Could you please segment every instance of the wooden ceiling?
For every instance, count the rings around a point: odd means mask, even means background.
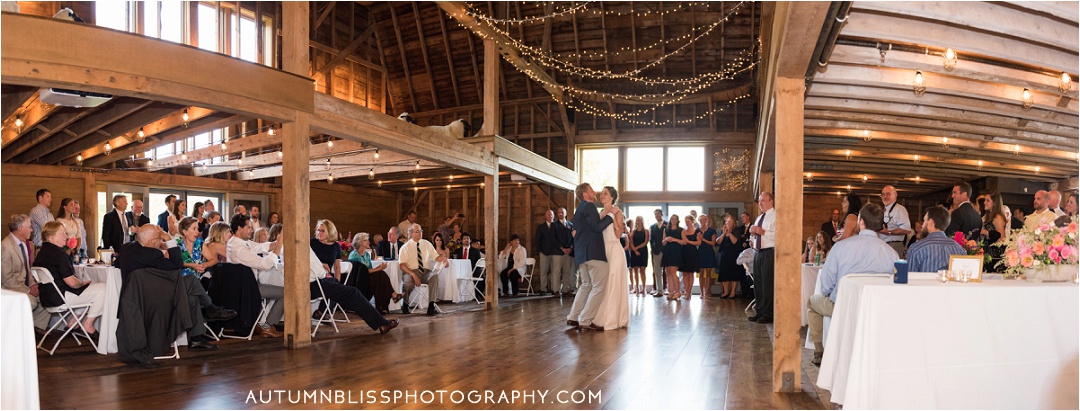
[[[1076,81],[1078,68],[1078,3],[1072,2],[853,2],[826,66],[812,72],[805,100],[805,170],[813,181],[805,181],[806,192],[832,193],[851,189],[866,194],[879,192],[882,185],[892,184],[909,193],[924,193],[983,176],[1011,177],[1048,182],[1078,175],[1078,114]],[[943,55],[949,47],[958,55],[955,67],[945,68]],[[916,71],[921,71],[926,89],[921,96],[913,91]],[[1074,79],[1068,91],[1058,90],[1062,72]],[[1033,96],[1033,106],[1025,108],[1021,99],[1026,88]]]

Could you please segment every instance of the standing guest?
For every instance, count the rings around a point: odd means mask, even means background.
[[[208,226],[205,222],[205,207],[204,203],[200,202],[195,202],[192,208],[192,212],[191,217],[197,220],[196,228],[200,233]]]
[[[829,221],[827,221],[821,225],[821,231],[825,231],[828,236],[831,239],[835,237],[839,228],[840,220],[841,213],[839,209],[833,209],[831,213],[831,217]]]
[[[184,267],[182,271],[182,275],[190,275],[198,277],[202,277],[208,268],[214,265],[218,262],[216,258],[212,259],[203,258],[203,254],[206,249],[204,246],[204,241],[199,234],[197,220],[192,217],[185,217],[178,224],[180,232],[176,239],[181,252],[181,257]]]
[[[205,210],[205,212],[211,212],[216,211],[215,208],[214,204],[212,200],[208,199],[204,204]]]
[[[436,232],[442,234],[444,240],[447,239],[452,238],[453,234],[452,226],[457,223],[459,220],[464,218],[464,214],[459,213],[453,216],[445,218],[443,224],[437,227]]]
[[[405,235],[413,224],[416,224],[417,214],[415,211],[410,210],[407,214],[405,219],[397,225],[397,231],[399,236]]]
[[[986,245],[991,245],[1003,240],[1008,240],[1009,231],[1006,226],[1008,220],[1002,208],[1002,201],[1000,193],[992,192],[984,195],[983,200],[982,228],[980,231],[980,237],[984,240]]]
[[[702,299],[708,299],[711,295],[713,275],[714,270],[717,264],[715,247],[717,233],[715,229],[711,227],[711,221],[708,215],[702,214],[698,220],[701,230],[700,244],[698,248],[699,264],[701,272],[699,279],[699,285]]]
[[[398,241],[399,233],[397,227],[391,227],[387,234],[387,240],[382,240],[377,243],[376,254],[385,260],[393,261],[398,259],[400,251],[400,242]]]
[[[1045,224],[1052,224],[1057,218],[1056,214],[1048,208],[1050,197],[1048,191],[1040,190],[1035,193],[1033,201],[1033,212],[1025,218],[1024,228],[1034,229]]]
[[[187,209],[186,200],[179,199],[174,203],[173,213],[168,217],[169,233],[174,236],[179,234],[179,228],[178,224],[180,219],[185,217]]]
[[[127,207],[127,198],[123,195],[115,195],[111,201],[114,206],[114,210],[103,217],[102,240],[101,248],[108,249],[119,250],[121,246],[129,241],[134,230],[132,228],[132,223],[125,211]]]
[[[375,298],[375,308],[382,314],[388,314],[390,301],[396,302],[400,301],[404,295],[395,292],[388,275],[385,271],[388,263],[382,262],[377,266],[373,266],[369,237],[368,233],[361,233],[355,235],[352,242],[354,250],[350,253],[348,259],[354,265],[350,279],[366,298]]]
[[[808,337],[814,345],[813,365],[820,365],[823,352],[822,336],[823,332],[823,316],[831,316],[837,296],[837,285],[844,276],[854,273],[893,273],[894,263],[899,257],[895,251],[876,235],[883,228],[883,211],[881,207],[871,203],[860,208],[858,222],[859,234],[849,240],[836,244],[830,257],[820,271],[821,293],[811,296],[808,305],[807,314],[809,326]]]
[[[132,210],[127,213],[128,217],[128,221],[131,221],[136,229],[146,224],[150,223],[149,217],[144,214],[144,205],[142,200],[136,200],[138,199],[132,201]],[[135,234],[133,233],[129,241],[136,241]]]
[[[330,220],[322,219],[317,222],[314,236],[310,240],[310,246],[317,256],[319,256],[319,261],[325,265],[326,271],[332,274],[332,276],[340,282],[342,281],[340,264],[342,256],[341,246],[338,242],[339,233],[334,225]]]
[[[691,209],[689,212],[689,217],[693,219],[694,223],[692,224],[695,228],[696,229],[700,230],[700,227],[697,221],[698,221],[698,214],[697,210]]]
[[[758,204],[762,213],[753,225],[749,227],[752,245],[757,251],[754,258],[754,285],[756,315],[748,318],[748,320],[760,323],[771,323],[773,319],[774,265],[774,250],[776,234],[775,220],[777,214],[773,212],[774,198],[770,192],[762,192],[758,198]],[[849,233],[855,231],[858,223],[853,223],[846,228]],[[876,239],[876,230],[868,234]],[[874,228],[880,228],[880,213],[879,216],[879,225]]]
[[[700,235],[700,231],[697,227],[693,215],[689,215],[684,218],[687,227],[682,233],[682,239],[677,241],[683,246],[682,263],[678,266],[682,277],[682,285],[686,292],[681,296],[687,300],[691,299],[694,278],[700,270],[700,257],[698,252],[698,248],[701,244]]]
[[[680,226],[680,220],[679,216],[674,214],[670,216],[668,224],[664,231],[664,237],[662,242],[664,246],[661,263],[666,273],[668,292],[667,300],[676,300],[680,297],[679,290],[679,283],[678,274],[679,268],[683,263],[683,247],[679,242],[683,237],[683,230]]]
[[[463,232],[461,224],[454,224],[452,227],[452,234],[451,238],[447,239],[447,248],[451,251],[455,251],[461,247],[461,236]]]
[[[67,233],[60,222],[50,221],[43,226],[42,232],[43,244],[37,255],[33,260],[33,266],[45,268],[51,273],[57,287],[47,286],[39,288],[40,296],[42,304],[47,307],[56,307],[65,303],[74,305],[90,303],[82,323],[83,328],[92,340],[98,340],[99,336],[94,326],[95,322],[104,312],[106,289],[104,284],[84,281],[75,276],[74,268],[70,258],[63,249],[68,243]],[[68,328],[75,327],[75,319],[69,319]],[[63,298],[57,293],[57,289],[63,294]]]
[[[52,195],[48,189],[42,188],[36,192],[36,204],[30,212],[29,215],[33,232],[32,237],[32,241],[36,248],[42,245],[41,232],[45,224],[55,219],[49,209],[51,206]]]
[[[257,230],[264,227],[263,226],[260,220],[260,211],[258,206],[252,205],[250,212],[250,217],[252,224],[253,230]]]
[[[941,206],[934,206],[926,210],[923,219],[923,227],[927,232],[926,236],[913,244],[910,248],[908,253],[909,271],[914,272],[934,272],[948,268],[949,261],[951,255],[966,255],[966,251],[954,240],[946,236],[940,227],[948,227],[950,216],[947,210]]]
[[[734,233],[741,238],[741,247],[740,254],[744,250],[751,248],[751,235],[749,228],[753,221],[750,214],[745,211],[740,214],[740,224],[735,228]],[[740,272],[743,274],[739,277],[740,297],[754,299],[754,293],[752,290],[753,282],[750,273],[746,273],[746,267],[741,264],[737,263],[741,269]],[[749,262],[752,264],[752,260]]]
[[[30,248],[28,243],[32,234],[31,222],[27,214],[17,214],[12,216],[8,225],[9,235],[4,238],[2,242],[2,285],[3,289],[25,294],[29,298],[34,320],[35,327],[43,330],[47,328],[51,315],[40,302],[40,290],[37,282],[30,273]]]
[[[1055,220],[1055,225],[1062,227],[1066,227],[1072,220],[1072,219],[1078,215],[1077,192],[1069,195],[1067,202],[1064,208],[1065,215]]]
[[[457,250],[452,254],[452,258],[457,259],[468,259],[470,262],[470,267],[473,267],[473,276],[482,278],[476,286],[476,297],[478,301],[483,301],[484,299],[481,293],[486,283],[481,275],[482,269],[475,266],[482,256],[479,250],[472,246],[472,239],[470,233],[464,232],[462,235],[462,247]]]
[[[1057,217],[1061,217],[1065,215],[1065,213],[1060,207],[1062,197],[1062,193],[1052,189],[1049,193],[1049,202],[1048,207],[1050,211],[1054,212]]]
[[[78,201],[73,201],[74,205],[74,212],[73,216],[79,228],[79,233],[80,245],[78,251],[80,256],[87,256],[87,244],[85,224],[82,218],[80,218],[81,214],[81,206]]]
[[[736,227],[734,219],[730,217],[724,219],[724,224],[717,240],[719,247],[718,280],[722,290],[720,298],[732,299],[736,297],[737,283],[746,277],[745,268],[736,262],[739,255],[744,249],[740,230],[745,227]],[[744,214],[749,218],[748,214]]]
[[[911,227],[910,218],[906,207],[897,203],[897,190],[891,185],[887,185],[883,187],[881,197],[883,201],[884,217],[884,226],[878,234],[880,238],[892,247],[902,259],[905,254],[904,249],[906,236],[912,232]]]
[[[403,290],[405,295],[411,295],[412,291],[420,284],[427,284],[429,295],[428,315],[433,316],[437,314],[435,306],[439,289],[439,274],[431,270],[435,260],[438,256],[432,244],[426,240],[422,238],[423,232],[419,224],[413,224],[408,231],[410,238],[400,249],[399,267],[403,272]],[[409,314],[408,304],[402,304],[402,314]]]
[[[972,194],[972,188],[967,182],[961,182],[956,185],[953,188],[951,197],[956,208],[951,213],[949,226],[944,231],[951,239],[957,231],[962,232],[966,239],[976,239],[982,227],[982,218],[970,202],[970,198]]]
[[[271,227],[276,224],[280,224],[281,222],[279,213],[275,212],[271,212],[268,217],[267,224],[268,227]]]
[[[563,230],[559,228],[560,224],[555,222],[555,212],[549,209],[545,213],[545,220],[536,227],[535,243],[538,248],[539,254],[537,261],[540,277],[540,295],[550,294],[552,290],[558,290],[562,274],[562,261],[556,261],[556,257],[564,255],[561,247],[564,242],[561,237]]]
[[[860,197],[854,193],[849,192],[845,195],[842,203],[842,207],[844,218],[841,223],[833,240],[836,243],[857,234],[858,230],[857,223],[857,214],[862,205],[862,201]]]
[[[205,240],[209,233],[208,230],[214,223],[221,222],[221,214],[216,211],[207,211],[205,219],[205,228],[202,229],[202,236]]]
[[[243,215],[246,217],[249,215],[245,206],[241,204],[239,204],[233,207],[233,215]]]
[[[629,285],[632,287],[629,289],[633,290],[634,280],[633,272],[630,267],[631,261],[630,239],[629,234],[634,231],[633,222],[631,219],[627,219],[620,235],[619,236],[620,244],[624,252],[624,260],[626,264],[626,271],[624,271],[630,275],[630,280]]]
[[[274,268],[277,262],[278,258],[274,251],[279,249],[279,243],[256,243],[249,241],[253,233],[249,218],[241,214],[236,214],[230,221],[230,230],[232,234],[227,243],[227,259],[230,263],[243,265],[256,270],[268,270]],[[283,335],[276,331],[271,325],[278,322],[284,313],[284,287],[258,282],[260,296],[269,303],[273,301],[273,305],[269,310],[264,322],[257,327],[258,332],[265,338],[279,338]]]
[[[255,230],[253,237],[253,241],[260,243],[269,242],[268,237],[269,239],[269,230],[264,227]]]
[[[76,239],[76,246],[71,248],[68,253],[72,255],[77,255],[80,248],[82,248],[82,238],[80,237],[79,224],[75,217],[75,212],[78,204],[71,198],[64,198],[61,202],[60,207],[55,220],[61,223],[68,237]]]
[[[174,195],[168,195],[165,199],[166,210],[158,215],[157,225],[162,228],[165,232],[169,232],[169,224],[170,218],[174,218],[172,214],[174,210],[174,204],[177,197]],[[210,209],[209,205],[207,209]]]
[[[666,276],[663,267],[663,256],[665,233],[667,229],[667,223],[663,218],[663,211],[655,208],[654,213],[655,223],[650,226],[648,235],[650,246],[650,255],[653,272],[654,290],[652,294],[655,298],[664,296],[664,284],[666,280]]]
[[[567,293],[574,294],[577,286],[577,264],[574,258],[573,250],[574,246],[573,223],[566,219],[567,213],[565,208],[560,207],[557,211],[556,216],[556,222],[560,223],[562,227],[558,227],[561,231],[560,239],[562,240],[561,249],[564,255],[560,256],[556,256],[555,260],[562,263],[562,269],[560,281],[562,285],[552,290],[560,296]],[[483,250],[482,246],[477,249]]]
[[[271,226],[268,232],[268,241],[273,242],[277,241],[282,231],[283,227],[280,223]]]
[[[649,230],[646,230],[644,220],[642,216],[635,217],[634,229],[631,233],[630,238],[631,242],[630,269],[632,282],[637,284],[634,293],[642,295],[646,294],[645,284],[646,280],[645,271],[648,264],[649,256],[649,251],[647,247],[650,243]]]

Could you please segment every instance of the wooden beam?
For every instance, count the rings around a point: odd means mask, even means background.
[[[499,180],[497,172],[485,175],[484,188],[480,190],[484,195],[484,203],[483,208],[485,225],[484,229],[486,256],[485,282],[486,288],[485,292],[486,298],[484,304],[485,310],[490,311],[495,310],[498,306],[498,287],[499,277],[497,266],[499,247],[498,235],[499,223]]]
[[[22,91],[10,92],[5,92],[2,100],[3,112],[0,116],[4,124],[0,146],[4,147],[6,155],[7,146],[24,132],[32,129],[48,115],[56,106],[41,103],[38,99],[38,89],[31,87],[20,87],[12,86],[13,89],[18,88]],[[20,129],[14,126],[16,116],[23,124]]]
[[[112,136],[128,132],[133,129],[137,129],[138,125],[144,124],[143,118],[159,118],[175,111],[178,107],[174,105],[158,103],[152,105],[152,101],[128,99],[124,99],[102,110],[94,112],[66,129],[75,135],[73,139],[52,137],[43,144],[38,144],[12,161],[19,162],[30,162],[38,159],[47,164],[56,163],[67,157],[72,156],[85,149],[102,143]],[[62,144],[56,140],[62,140],[67,142]],[[104,135],[97,133],[103,131]]]
[[[1044,2],[1018,1],[1007,1],[1006,3],[1016,7],[1030,10],[1051,15],[1075,23],[1080,22],[1080,6],[1075,2],[1064,1]]]
[[[500,167],[541,182],[569,190],[576,188],[578,176],[575,172],[531,151],[498,136],[468,138],[466,141],[493,153],[497,159]]]
[[[392,1],[388,6],[393,24],[393,28],[395,33],[405,79],[408,87],[412,107],[412,111],[418,111],[419,109],[416,97],[408,62],[406,56],[404,41],[401,32],[395,9],[395,5]]]
[[[461,102],[460,89],[458,85],[456,71],[453,56],[452,47],[446,26],[446,21],[447,17],[441,13],[439,13],[440,28],[444,43],[448,67],[455,98],[455,107],[461,107]]]
[[[207,167],[197,167],[193,169],[196,176],[206,176],[271,165],[281,164],[283,155],[280,151],[248,156],[243,158],[217,163]],[[337,154],[343,154],[363,149],[363,144],[345,140],[338,140],[331,149],[328,143],[313,144],[310,148],[309,155],[311,159],[324,158]],[[241,149],[235,149],[230,146],[229,150],[246,151]]]
[[[281,135],[277,131],[274,136],[266,132],[234,139],[225,142],[227,150],[221,150],[220,145],[216,144],[207,147],[186,151],[186,161],[179,154],[169,157],[155,159],[153,166],[148,167],[148,171],[155,171],[189,164],[219,156],[226,156],[263,147],[281,144]],[[216,171],[212,173],[200,174],[200,170],[196,170],[196,175],[209,175],[222,172]]]
[[[310,28],[317,30],[334,9],[338,3],[335,1],[330,1],[324,9],[320,13]],[[331,27],[331,30],[335,30],[335,27]]]
[[[88,254],[97,249],[98,241],[100,237],[98,234],[98,225],[96,219],[96,211],[98,208],[97,199],[98,201],[96,182],[94,173],[84,173],[84,190],[83,209],[88,210],[80,216],[84,218],[84,226],[86,233],[86,247]]]
[[[365,43],[374,32],[375,26],[371,25],[362,33],[354,39],[332,59],[313,74],[312,77],[315,77],[319,75],[330,73],[334,67],[345,61],[361,46]]]
[[[20,138],[14,141],[3,149],[1,156],[4,162],[10,161],[18,155],[67,128],[70,125],[75,123],[80,119],[91,114],[91,110],[65,109],[56,110],[54,109],[40,115],[49,117],[43,119],[39,118],[32,127],[25,126]]]
[[[499,87],[498,78],[501,70],[497,47],[495,40],[485,39],[483,43],[484,45],[484,78],[483,89],[484,93],[482,101],[484,105],[483,111],[484,121],[481,130],[481,135],[490,136],[499,134],[502,129],[502,117],[499,108]]]
[[[414,158],[396,153],[381,151],[381,157],[379,161],[374,160],[374,151],[329,158],[325,156],[319,159],[310,159],[316,155],[310,155],[307,161],[309,167],[311,180],[321,180],[326,179],[332,174],[335,179],[358,176],[366,176],[372,168],[378,174],[409,172],[416,171]],[[279,177],[283,175],[283,167],[275,165],[242,173],[236,177],[240,180],[256,180],[268,178]],[[427,170],[437,168],[437,164],[421,161],[419,170]],[[332,159],[328,169],[326,158]],[[244,168],[249,167],[245,161]],[[269,156],[277,156],[276,153]]]
[[[630,143],[661,144],[665,142],[692,142],[721,143],[727,145],[753,145],[756,137],[754,132],[750,131],[734,132],[717,132],[704,129],[691,129],[680,131],[676,133],[668,133],[664,135],[662,140],[658,139],[655,130],[627,130],[616,133],[609,130],[583,131],[576,136],[577,143],[582,145],[623,144]]]
[[[927,147],[933,147],[930,151],[941,153],[944,142],[943,137],[918,133],[908,133],[888,131],[873,131],[871,135],[873,140],[869,143],[863,142],[864,134],[862,130],[842,128],[807,126],[804,132],[807,137],[814,137],[807,142],[817,142],[822,137],[842,137],[849,147],[860,146],[876,146],[881,143],[901,142],[905,145],[912,148],[913,143]],[[1004,142],[988,141],[982,138],[977,139],[949,137],[948,145],[955,151],[978,152],[989,152],[1012,157],[1016,145]],[[1047,160],[1058,159],[1075,166],[1077,155],[1077,147],[1075,141],[1071,149],[1059,149],[1042,145],[1027,145],[1021,146],[1022,155],[1027,156],[1043,157]]]
[[[430,58],[428,53],[426,41],[423,31],[423,23],[420,16],[420,9],[416,1],[411,2],[413,8],[413,12],[416,22],[419,42],[426,71],[429,81],[433,104],[436,109],[440,108],[436,87],[435,75],[431,68]]]
[[[774,286],[773,392],[792,392],[801,391],[801,352],[803,341],[800,337],[801,319],[801,276],[775,274],[798,272],[801,268],[802,236],[777,235],[775,243]],[[802,108],[804,81],[801,76],[793,78],[782,77],[777,79],[776,165],[777,169],[775,201],[777,211],[776,218],[776,227],[796,227],[801,225],[803,205],[803,141]]]
[[[130,157],[167,143],[175,142],[194,135],[204,133],[223,128],[248,120],[244,117],[222,112],[217,112],[194,121],[190,122],[188,128],[174,127],[163,132],[147,137],[144,143],[125,144],[130,142],[127,135],[109,140],[114,147],[120,145],[120,149],[113,149],[110,155],[93,156],[98,153],[103,153],[100,145],[84,151],[84,158],[93,157],[85,163],[93,167],[98,167]]]

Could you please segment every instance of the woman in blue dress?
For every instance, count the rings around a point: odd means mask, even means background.
[[[716,230],[711,227],[709,215],[703,213],[699,218],[701,234],[701,243],[698,247],[699,265],[700,270],[699,283],[702,299],[708,299],[711,294],[711,290],[714,268],[716,265],[716,251],[714,248],[715,244]]]
[[[683,248],[680,242],[683,237],[683,230],[679,227],[680,219],[678,215],[671,215],[668,226],[664,231],[663,250],[661,264],[665,271],[668,281],[668,300],[676,300],[679,296],[679,289],[678,274],[679,268],[682,263]]]
[[[679,267],[682,277],[682,283],[685,293],[681,297],[690,300],[692,292],[694,276],[700,271],[700,261],[698,249],[701,243],[700,238],[700,231],[695,226],[695,222],[693,216],[688,216],[684,219],[688,227],[682,232],[683,236],[680,242],[683,248],[682,263]]]

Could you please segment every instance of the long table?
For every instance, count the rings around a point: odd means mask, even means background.
[[[802,264],[801,275],[801,323],[804,327],[808,325],[807,311],[809,298],[815,293],[815,284],[818,280],[818,276],[822,267],[809,264]]]
[[[103,314],[100,318],[99,337],[97,344],[97,352],[101,354],[116,353],[118,350],[116,336],[115,336],[118,323],[117,314],[122,283],[121,271],[115,267],[103,265],[76,265],[74,269],[77,277],[89,280],[94,283],[104,283],[106,288],[106,296]]]
[[[841,279],[817,385],[831,391],[833,401],[847,409],[1078,409],[1078,361],[1080,354],[1080,295],[1075,283],[1032,283],[1019,280],[987,279],[980,283],[940,283],[937,279],[910,278],[907,285],[893,284],[890,276],[852,274]]]
[[[0,289],[0,340],[3,348],[0,352],[1,365],[0,375],[3,382],[0,386],[0,408],[5,410],[14,409],[40,409],[40,404],[37,367],[35,350],[36,345],[32,312],[30,302],[24,293]]]

